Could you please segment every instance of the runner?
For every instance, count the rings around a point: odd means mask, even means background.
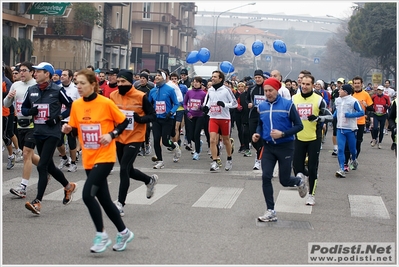
[[[79,93],[82,97],[73,102],[69,122],[63,125],[62,132],[66,134],[72,133],[73,136],[78,136],[82,146],[83,164],[87,177],[82,194],[83,200],[88,209],[95,226],[97,232],[94,240],[94,244],[90,249],[91,252],[96,253],[104,252],[112,243],[105,230],[101,212],[100,203],[108,217],[116,227],[118,231],[115,245],[113,247],[114,251],[124,251],[128,242],[132,241],[134,234],[125,225],[116,206],[112,202],[108,186],[107,178],[111,171],[116,160],[116,143],[114,139],[120,135],[128,125],[128,120],[113,102],[105,97],[98,94],[99,88],[94,71],[84,69],[78,72],[77,79],[77,86]]]

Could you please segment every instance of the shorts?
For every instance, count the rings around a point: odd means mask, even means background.
[[[182,122],[184,115],[184,110],[180,110],[176,111],[176,113],[175,118],[176,122]]]
[[[231,124],[231,120],[229,119],[216,119],[210,118],[209,121],[209,133],[213,132],[218,133],[219,133],[223,136],[229,136],[230,134]]]
[[[32,128],[19,128],[18,131],[18,137],[21,142],[23,146],[23,147],[27,147],[31,149],[34,149],[36,145],[36,141],[33,134],[34,133],[34,129]]]

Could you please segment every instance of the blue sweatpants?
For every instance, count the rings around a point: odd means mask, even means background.
[[[337,129],[337,134],[338,154],[338,160],[339,166],[341,170],[344,170],[345,156],[345,145],[347,141],[349,149],[351,155],[351,159],[355,161],[357,153],[356,146],[356,131],[353,131],[349,129]]]

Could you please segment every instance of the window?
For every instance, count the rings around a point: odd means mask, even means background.
[[[18,32],[18,37],[19,39],[23,39],[27,38],[26,33],[26,28],[22,27],[19,27]]]
[[[151,52],[151,30],[143,30],[142,51],[147,53]]]
[[[150,15],[151,9],[151,3],[144,3],[143,6],[143,18],[146,19],[150,19],[151,17],[151,13]]]
[[[25,13],[27,10],[30,4],[28,3],[19,3],[18,8],[18,14],[25,14]]]
[[[118,29],[119,27],[119,12],[116,12],[116,27],[114,28]]]
[[[100,4],[98,7],[98,12],[102,13],[102,6]]]

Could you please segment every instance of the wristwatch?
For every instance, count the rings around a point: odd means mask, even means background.
[[[283,131],[282,134],[281,138],[284,138],[285,137],[285,133]]]

